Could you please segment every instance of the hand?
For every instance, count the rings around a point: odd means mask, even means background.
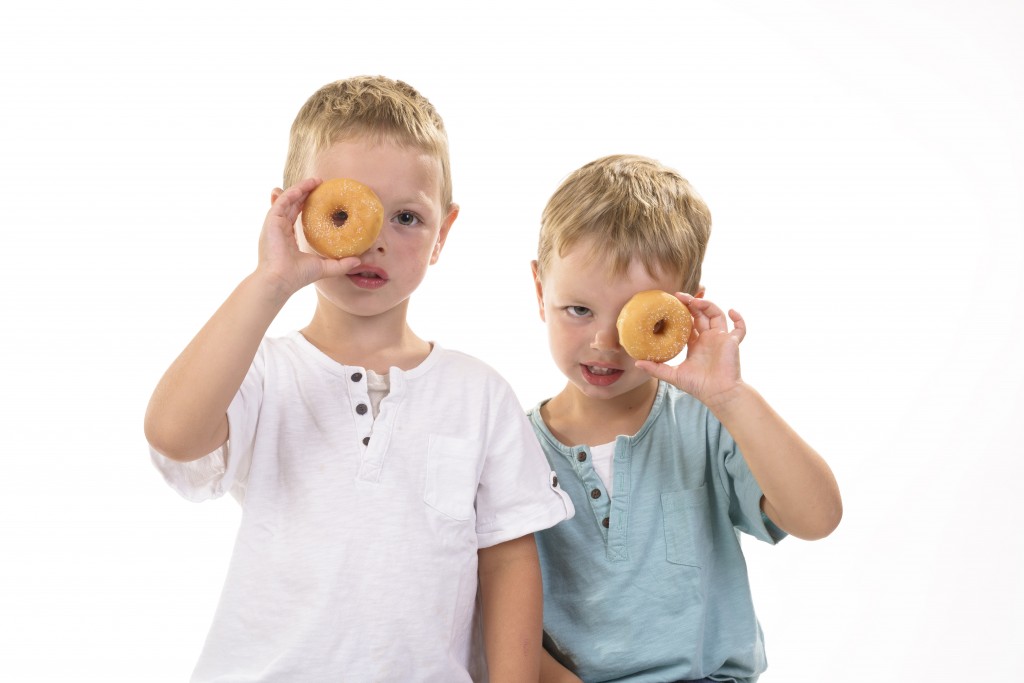
[[[325,258],[317,254],[301,251],[296,238],[296,221],[309,194],[322,182],[318,179],[310,178],[300,182],[277,195],[265,219],[259,242],[259,262],[257,270],[281,289],[285,296],[289,296],[303,287],[324,278],[343,276],[360,263],[357,257],[338,259]]]
[[[687,344],[686,360],[674,367],[648,361],[637,361],[636,366],[656,378],[670,383],[693,396],[712,409],[728,400],[735,390],[742,385],[739,358],[739,345],[746,333],[745,322],[738,312],[730,310],[727,318],[720,308],[708,300],[694,298],[688,294],[676,293],[677,297],[687,306],[693,317],[693,328]],[[728,319],[732,320],[734,328],[730,331]]]

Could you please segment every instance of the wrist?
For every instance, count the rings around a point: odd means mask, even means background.
[[[747,412],[760,399],[760,395],[750,385],[738,380],[735,385],[718,393],[704,402],[719,421],[725,424],[735,417]]]
[[[285,279],[259,268],[245,278],[242,285],[260,304],[276,311],[280,310],[298,289]]]

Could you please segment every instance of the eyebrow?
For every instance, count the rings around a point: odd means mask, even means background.
[[[593,293],[582,292],[574,288],[568,291],[556,292],[557,296],[553,297],[553,300],[560,305],[580,305],[589,308],[593,308],[590,302],[593,297]]]
[[[393,203],[401,206],[410,206],[415,208],[426,207],[433,208],[435,202],[426,193],[418,193],[414,196],[403,195]],[[440,199],[438,199],[436,204],[440,205]]]

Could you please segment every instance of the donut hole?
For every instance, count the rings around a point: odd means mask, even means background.
[[[347,212],[343,210],[338,210],[331,214],[331,219],[335,227],[341,227],[345,224],[349,217]]]
[[[664,318],[657,321],[654,326],[651,333],[657,336],[665,334],[667,330],[668,325],[668,321]]]

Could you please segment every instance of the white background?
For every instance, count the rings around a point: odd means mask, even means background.
[[[150,465],[142,433],[142,413],[160,373],[254,263],[258,231],[283,164],[288,126],[304,99],[328,80],[375,72],[407,80],[435,102],[450,129],[456,197],[463,209],[444,254],[413,301],[413,324],[420,334],[478,355],[506,374],[528,406],[560,389],[533,298],[529,272],[541,206],[568,171],[607,152],[653,155],[687,175],[712,208],[714,231],[704,272],[709,299],[743,312],[750,327],[743,349],[744,375],[829,460],[843,488],[846,518],[826,541],[745,546],[771,663],[762,683],[893,681],[1020,680],[1024,637],[1019,433],[1024,411],[1021,313],[1024,308],[1024,5],[1010,0],[684,3],[551,2],[540,3],[339,3],[112,3],[20,3],[6,9],[0,27],[2,242],[0,257],[3,345],[0,355],[0,679],[7,681],[185,681],[215,608],[240,513],[232,500],[190,505],[167,488]],[[276,321],[272,334],[303,326],[312,313],[310,292],[301,292]]]

